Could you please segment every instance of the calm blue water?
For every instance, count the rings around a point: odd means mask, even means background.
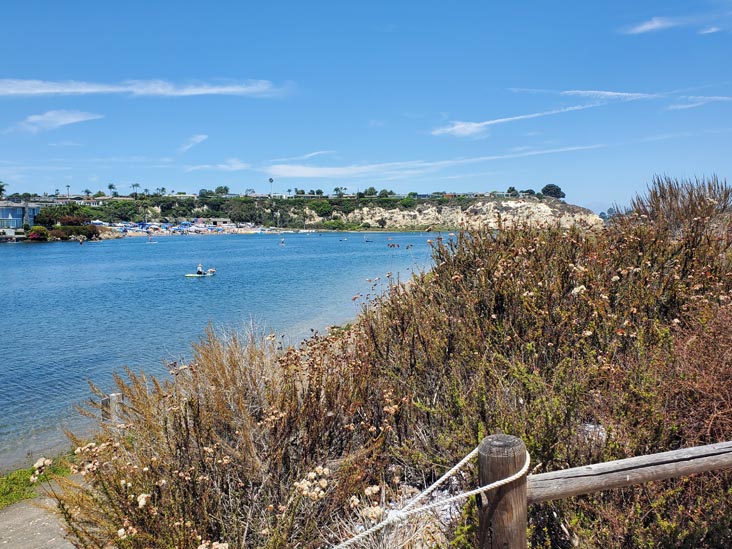
[[[89,397],[88,379],[106,389],[111,388],[111,373],[125,366],[158,374],[167,374],[162,361],[190,358],[190,343],[198,339],[210,322],[215,328],[245,330],[252,322],[263,331],[285,334],[288,342],[295,344],[312,332],[353,319],[360,311],[359,301],[351,301],[355,294],[372,291],[368,278],[384,277],[388,271],[406,280],[413,270],[430,265],[430,251],[426,235],[403,233],[354,234],[312,233],[286,234],[284,247],[277,235],[240,235],[159,237],[154,245],[142,237],[96,243],[0,244],[0,309],[3,318],[0,334],[0,470],[16,465],[45,451],[66,447],[67,443],[61,428],[78,428],[83,422],[72,406]],[[185,278],[200,263],[218,268],[216,277]]]

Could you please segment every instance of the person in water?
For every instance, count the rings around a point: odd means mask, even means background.
[[[200,262],[197,267],[197,272],[195,273],[201,275],[204,274],[203,266]]]

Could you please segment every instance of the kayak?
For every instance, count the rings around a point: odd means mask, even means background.
[[[212,273],[197,274],[193,273],[189,273],[185,274],[185,277],[201,277],[212,276],[216,274],[215,272],[210,272]]]

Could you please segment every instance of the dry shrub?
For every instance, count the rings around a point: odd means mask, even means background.
[[[127,379],[115,379],[125,401],[114,423],[102,423],[95,445],[76,440],[80,462],[75,466],[86,476],[82,486],[65,483],[59,499],[73,542],[82,547],[115,546],[198,547],[205,542],[227,542],[235,546],[280,547],[295,539],[305,540],[306,547],[321,538],[321,526],[348,507],[348,499],[367,478],[360,465],[373,465],[373,449],[378,447],[381,426],[373,427],[368,412],[371,401],[378,404],[379,394],[372,394],[366,365],[356,357],[353,335],[347,331],[325,337],[313,337],[301,349],[277,350],[273,341],[242,341],[238,335],[216,336],[210,331],[194,348],[194,360],[190,365],[172,366],[173,381],[163,382],[127,371]],[[334,483],[335,468],[348,478]],[[92,402],[92,414],[99,410],[99,402]]]
[[[381,507],[396,499],[404,485],[422,487],[436,479],[491,432],[507,432],[524,438],[537,472],[661,451],[729,437],[729,336],[723,336],[732,286],[732,237],[727,224],[730,190],[716,180],[691,183],[658,179],[630,213],[615,217],[606,229],[517,226],[461,233],[456,241],[436,240],[433,269],[406,283],[394,282],[388,295],[367,306],[352,328],[309,340],[299,349],[277,349],[274,342],[208,335],[195,348],[195,362],[166,383],[133,374],[116,382],[126,398],[120,424],[103,426],[95,447],[82,450],[88,483],[59,497],[73,540],[80,546],[155,546],[197,547],[205,541],[262,547],[318,547],[343,537],[342,521],[365,519],[350,504],[369,484],[381,486]],[[707,545],[729,541],[730,501],[726,475],[705,475],[534,506],[529,510],[532,546],[588,546]],[[473,543],[474,521],[468,505],[443,530],[456,548]],[[453,488],[476,483],[474,467]]]

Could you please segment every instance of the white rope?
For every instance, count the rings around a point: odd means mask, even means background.
[[[439,486],[444,481],[452,476],[466,464],[471,459],[478,453],[480,447],[476,447],[457,464],[447,472],[428,488],[416,496],[405,505],[400,511],[404,512],[408,510],[420,500],[427,496]]]
[[[430,493],[442,482],[451,476],[458,470],[471,458],[477,454],[478,448],[472,451],[455,466],[425,491],[415,497],[403,509],[389,511],[387,518],[369,529],[334,547],[334,549],[342,549],[350,546],[379,531],[389,525],[404,521],[409,517],[456,501],[493,490],[519,479],[527,473],[530,462],[530,455],[527,450],[524,466],[518,471],[510,476],[492,483],[452,497],[434,502],[415,509],[408,509],[417,501]]]

